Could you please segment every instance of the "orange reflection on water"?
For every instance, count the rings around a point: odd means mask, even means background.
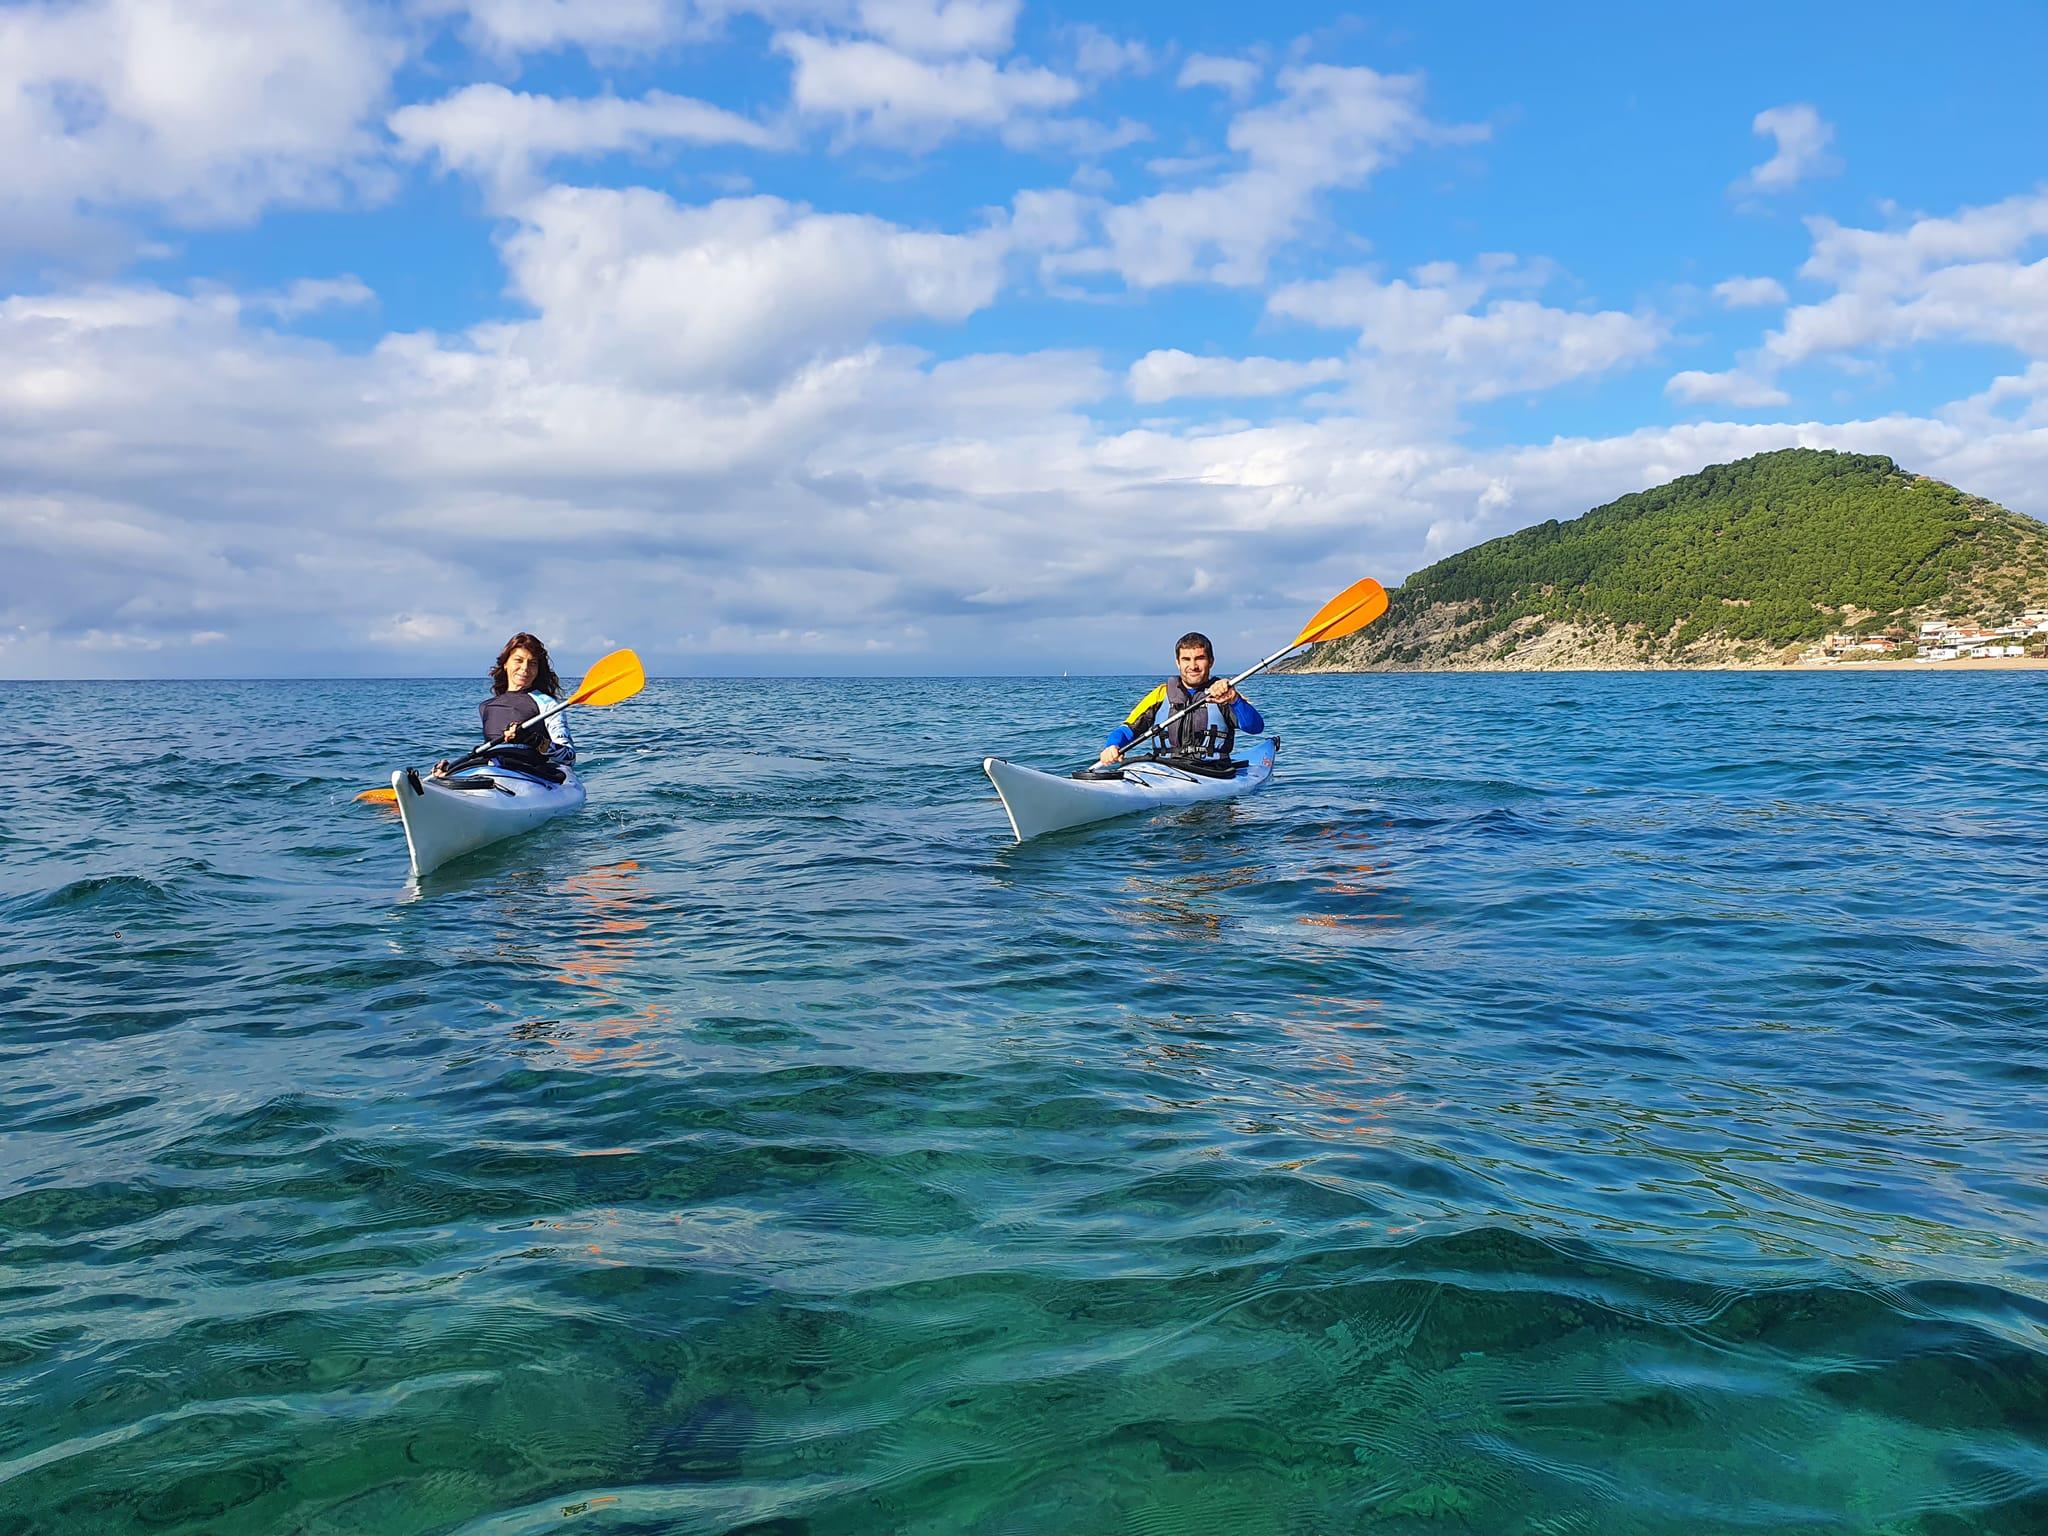
[[[1330,1145],[1359,1139],[1394,1140],[1413,1102],[1408,1090],[1394,1086],[1402,1072],[1382,1034],[1381,999],[1305,991],[1294,995],[1290,1012],[1269,1016],[1195,1014],[1178,1011],[1155,1016],[1129,1049],[1132,1063],[1181,1084],[1181,1092],[1155,1092],[1157,1102],[1178,1109],[1208,1109],[1220,1112],[1241,1135],[1263,1137],[1280,1131]],[[1284,1054],[1289,1066],[1274,1079],[1244,1071],[1240,1025],[1248,1020],[1271,1035],[1271,1052]]]
[[[592,986],[604,991],[604,978],[630,969],[639,947],[638,937],[649,929],[647,920],[629,915],[630,904],[638,894],[639,862],[630,860],[594,868],[563,880],[562,892],[587,908],[590,918],[574,952],[560,964],[559,978],[570,985]]]
[[[588,1064],[604,1061],[614,1065],[622,1065],[650,1051],[650,1042],[641,1037],[644,1026],[662,1022],[669,1017],[667,1011],[649,1003],[631,1014],[607,1018],[576,1026],[574,1039],[557,1039],[557,1048],[572,1061]]]
[[[1301,1109],[1296,1128],[1319,1141],[1361,1137],[1387,1139],[1395,1135],[1395,1119],[1410,1103],[1406,1091],[1385,1086],[1397,1075],[1380,1042],[1382,1000],[1327,992],[1300,992],[1293,999],[1295,1014],[1281,1026],[1291,1044],[1311,1049],[1302,1073],[1292,1083],[1288,1095]]]
[[[1138,925],[1154,925],[1213,937],[1223,931],[1223,913],[1208,902],[1213,897],[1236,888],[1257,883],[1269,873],[1252,866],[1239,866],[1219,871],[1198,871],[1168,881],[1135,874],[1124,885],[1134,898],[1129,904],[1111,909],[1120,919]]]
[[[1320,871],[1319,894],[1333,898],[1336,910],[1299,914],[1299,923],[1332,929],[1359,924],[1401,922],[1399,911],[1367,910],[1365,904],[1385,902],[1389,892],[1385,863],[1381,862],[1378,846],[1370,834],[1355,830],[1331,832],[1326,847],[1334,858],[1347,861],[1339,868]]]
[[[547,1230],[571,1235],[592,1233],[599,1227],[617,1227],[621,1224],[616,1209],[604,1209],[595,1213],[595,1219],[587,1218],[558,1219],[542,1218],[530,1223],[532,1230]],[[605,1267],[625,1267],[626,1260],[606,1257],[602,1243],[587,1240],[582,1246],[582,1253]],[[571,1250],[550,1245],[542,1247],[530,1247],[522,1251],[521,1258],[537,1258],[558,1256]]]
[[[650,921],[634,912],[644,895],[638,861],[628,860],[591,869],[564,879],[558,890],[579,918],[573,950],[558,962],[555,978],[563,984],[593,992],[604,1000],[623,1004],[619,983],[633,971],[652,941]],[[580,1065],[626,1066],[653,1053],[653,1027],[669,1021],[671,1011],[652,1002],[596,1019],[544,1019],[519,1026],[515,1033],[526,1039],[545,1041],[570,1062]]]
[[[1327,1023],[1341,1029],[1377,1029],[1382,1027],[1375,1015],[1385,1006],[1379,998],[1354,997],[1326,992],[1302,992],[1295,994],[1294,1001],[1304,1014],[1301,1023],[1312,1034],[1320,1024]],[[1350,1058],[1343,1049],[1332,1051],[1336,1058],[1350,1065]],[[1335,1016],[1326,1021],[1312,1016],[1319,1013]]]

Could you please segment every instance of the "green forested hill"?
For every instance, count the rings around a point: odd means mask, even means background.
[[[1509,664],[1514,654],[1559,653],[1551,665],[1713,664],[1739,658],[1766,660],[1839,631],[1873,632],[1934,616],[1997,621],[2048,602],[2048,527],[1936,481],[1904,473],[1887,457],[1792,448],[1714,467],[1615,501],[1568,522],[1551,521],[1469,549],[1417,572],[1395,592],[1387,621],[1350,640],[1319,648],[1306,659],[1308,669]]]

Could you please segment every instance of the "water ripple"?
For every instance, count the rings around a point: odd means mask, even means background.
[[[147,687],[6,685],[13,720],[53,775],[1,828],[0,1528],[30,1532],[1202,1532],[1499,1530],[1561,1536],[1751,1529],[1923,1536],[2048,1530],[2048,1022],[2039,676],[1284,678],[1259,694],[1287,741],[1269,794],[1012,848],[973,761],[983,749],[1050,764],[1077,755],[1135,687],[1116,681],[1006,683],[916,682],[657,683],[628,707],[583,717],[591,810],[411,886],[396,826],[352,793],[459,742],[470,683],[190,684],[174,713]]]

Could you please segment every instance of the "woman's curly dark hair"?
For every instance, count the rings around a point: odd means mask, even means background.
[[[536,664],[536,675],[528,691],[544,693],[556,698],[562,697],[562,685],[554,669],[546,647],[537,637],[522,631],[508,640],[496,659],[489,678],[495,695],[507,692],[507,660],[514,651],[523,648],[531,654]]]

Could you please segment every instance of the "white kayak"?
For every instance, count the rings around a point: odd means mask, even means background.
[[[1102,779],[1056,776],[990,757],[982,765],[997,791],[1019,842],[1050,832],[1144,811],[1240,797],[1255,792],[1271,780],[1277,746],[1277,738],[1252,743],[1240,769],[1228,776],[1201,774],[1160,762],[1138,761],[1125,765],[1119,777]]]
[[[394,772],[391,782],[404,825],[415,877],[424,876],[458,856],[528,831],[586,804],[586,790],[571,770],[559,784],[493,765],[484,765],[439,778],[406,770]]]

